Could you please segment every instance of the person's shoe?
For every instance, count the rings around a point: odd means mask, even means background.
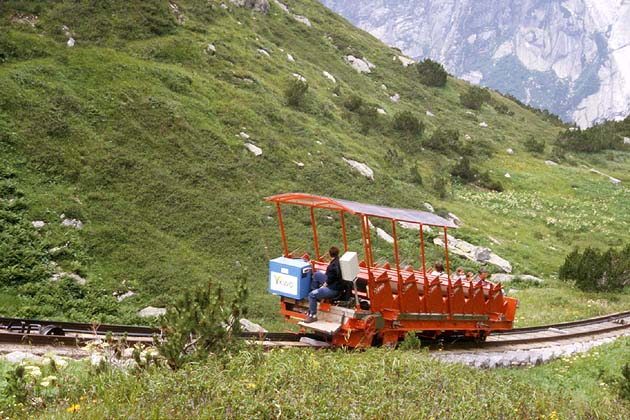
[[[302,322],[306,323],[310,323],[318,321],[317,320],[317,316],[315,315],[310,315]]]

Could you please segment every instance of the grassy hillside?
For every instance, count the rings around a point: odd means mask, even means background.
[[[211,279],[229,284],[235,276],[248,275],[251,291],[250,318],[275,326],[276,299],[265,294],[267,260],[282,253],[274,210],[262,197],[293,190],[398,207],[421,208],[425,202],[461,217],[465,225],[455,233],[459,237],[490,248],[513,263],[516,272],[544,276],[547,287],[522,290],[519,324],[530,324],[628,308],[629,295],[590,295],[574,291],[553,279],[563,258],[574,246],[618,246],[628,239],[630,201],[627,187],[615,187],[604,177],[588,171],[592,167],[630,184],[628,152],[569,156],[560,167],[543,163],[553,154],[550,144],[563,129],[504,97],[492,92],[496,107],[485,104],[478,112],[465,109],[458,98],[469,86],[450,77],[445,87],[431,88],[420,84],[414,67],[403,67],[395,51],[325,9],[316,1],[286,1],[290,15],[273,2],[267,15],[208,0],[154,1],[76,1],[40,2],[5,0],[0,3],[0,186],[1,226],[6,239],[0,258],[1,314],[139,323],[135,312],[146,305],[166,306],[182,289]],[[473,164],[504,185],[501,193],[457,182],[447,174],[459,162],[460,154],[435,152],[422,145],[439,129],[456,129]],[[409,110],[426,125],[423,136],[403,134],[391,127],[394,115]],[[305,217],[287,220],[293,248],[311,246]],[[310,86],[300,106],[288,106],[285,91],[296,76],[302,75]],[[322,245],[340,241],[335,221],[321,216]],[[53,261],[64,271],[85,277],[85,286],[68,279],[49,283]],[[357,72],[343,58],[350,54],[366,58],[375,65],[370,74]],[[365,163],[374,170],[374,181],[361,176],[343,161],[343,157]],[[530,136],[547,141],[545,152],[531,155],[522,145]],[[60,225],[61,215],[84,222],[81,230]],[[410,263],[419,264],[411,242],[402,245]],[[118,304],[112,295],[130,290],[137,294]],[[264,150],[258,158],[244,147],[248,141]],[[377,241],[377,256],[391,256],[391,249]],[[292,14],[307,16],[312,27],[293,18]],[[45,226],[35,230],[31,221],[45,221]],[[429,249],[430,258],[440,258],[438,249]],[[324,70],[334,76],[336,83],[325,77]]]

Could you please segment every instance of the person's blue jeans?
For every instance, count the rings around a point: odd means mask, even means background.
[[[317,315],[317,302],[320,300],[334,297],[338,295],[339,291],[330,288],[326,286],[327,287],[321,287],[311,291],[308,296],[309,298],[309,314],[313,315]]]
[[[310,291],[316,290],[317,289],[323,286],[323,284],[327,282],[327,277],[325,273],[320,271],[316,271],[313,275],[311,280],[310,287]]]

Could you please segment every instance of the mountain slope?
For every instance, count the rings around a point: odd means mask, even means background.
[[[135,312],[144,305],[165,306],[183,289],[212,279],[230,285],[234,276],[248,276],[252,290],[253,317],[260,320],[275,319],[276,299],[266,295],[266,262],[281,253],[275,210],[263,201],[264,196],[289,191],[301,191],[391,206],[418,208],[425,202],[458,215],[465,223],[456,235],[493,250],[512,261],[517,272],[551,274],[574,244],[619,245],[626,236],[630,211],[626,189],[615,187],[604,177],[590,173],[576,156],[573,166],[551,167],[542,163],[552,147],[540,156],[526,153],[523,144],[531,135],[550,144],[560,130],[536,113],[492,92],[491,97],[504,111],[485,105],[475,113],[460,106],[459,96],[469,84],[450,78],[444,88],[429,88],[417,82],[416,71],[393,58],[399,54],[313,1],[286,1],[287,12],[274,1],[266,14],[217,1],[85,2],[3,1],[0,40],[3,53],[0,68],[0,147],[6,188],[2,189],[3,227],[20,224],[22,230],[32,229],[31,220],[47,223],[36,231],[42,241],[24,240],[39,259],[28,264],[48,267],[49,273],[2,281],[4,314],[136,322]],[[447,173],[461,158],[455,152],[439,153],[420,146],[434,131],[456,128],[476,166],[504,184],[505,193],[487,191],[451,180]],[[426,127],[424,136],[405,136],[392,127],[393,116],[407,110],[421,119]],[[612,162],[598,155],[598,168],[628,183],[628,155],[617,151]],[[302,104],[289,107],[285,93],[296,73],[307,80],[309,87]],[[309,248],[310,235],[300,219],[287,220],[293,248]],[[319,232],[325,245],[340,240],[335,221],[322,218]],[[84,287],[71,281],[47,282],[48,275],[57,269],[86,278]],[[348,63],[348,55],[365,58],[376,66],[368,73],[360,73]],[[367,164],[375,172],[373,181],[352,170],[343,158]],[[63,218],[82,221],[82,230],[60,225]],[[376,243],[382,255],[391,258],[392,251],[386,243]],[[111,294],[137,293],[118,304]],[[257,157],[245,147],[248,142],[262,149]],[[441,258],[439,249],[429,249],[429,258]],[[417,254],[411,241],[403,248]]]
[[[411,56],[419,59],[430,57],[444,63],[447,69],[458,77],[511,94],[528,104],[549,110],[568,121],[574,121],[583,128],[606,119],[622,119],[630,114],[630,36],[625,24],[630,20],[630,4],[621,0],[608,2],[588,0],[564,1],[545,1],[531,0],[523,2],[461,1],[431,2],[387,1],[348,2],[341,0],[322,0],[323,4],[345,16],[352,22],[387,43],[398,47]]]

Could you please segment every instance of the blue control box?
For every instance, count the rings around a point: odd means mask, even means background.
[[[270,261],[269,278],[269,293],[297,299],[303,299],[309,295],[312,269],[310,263],[301,259],[294,259],[283,257],[279,257]]]

